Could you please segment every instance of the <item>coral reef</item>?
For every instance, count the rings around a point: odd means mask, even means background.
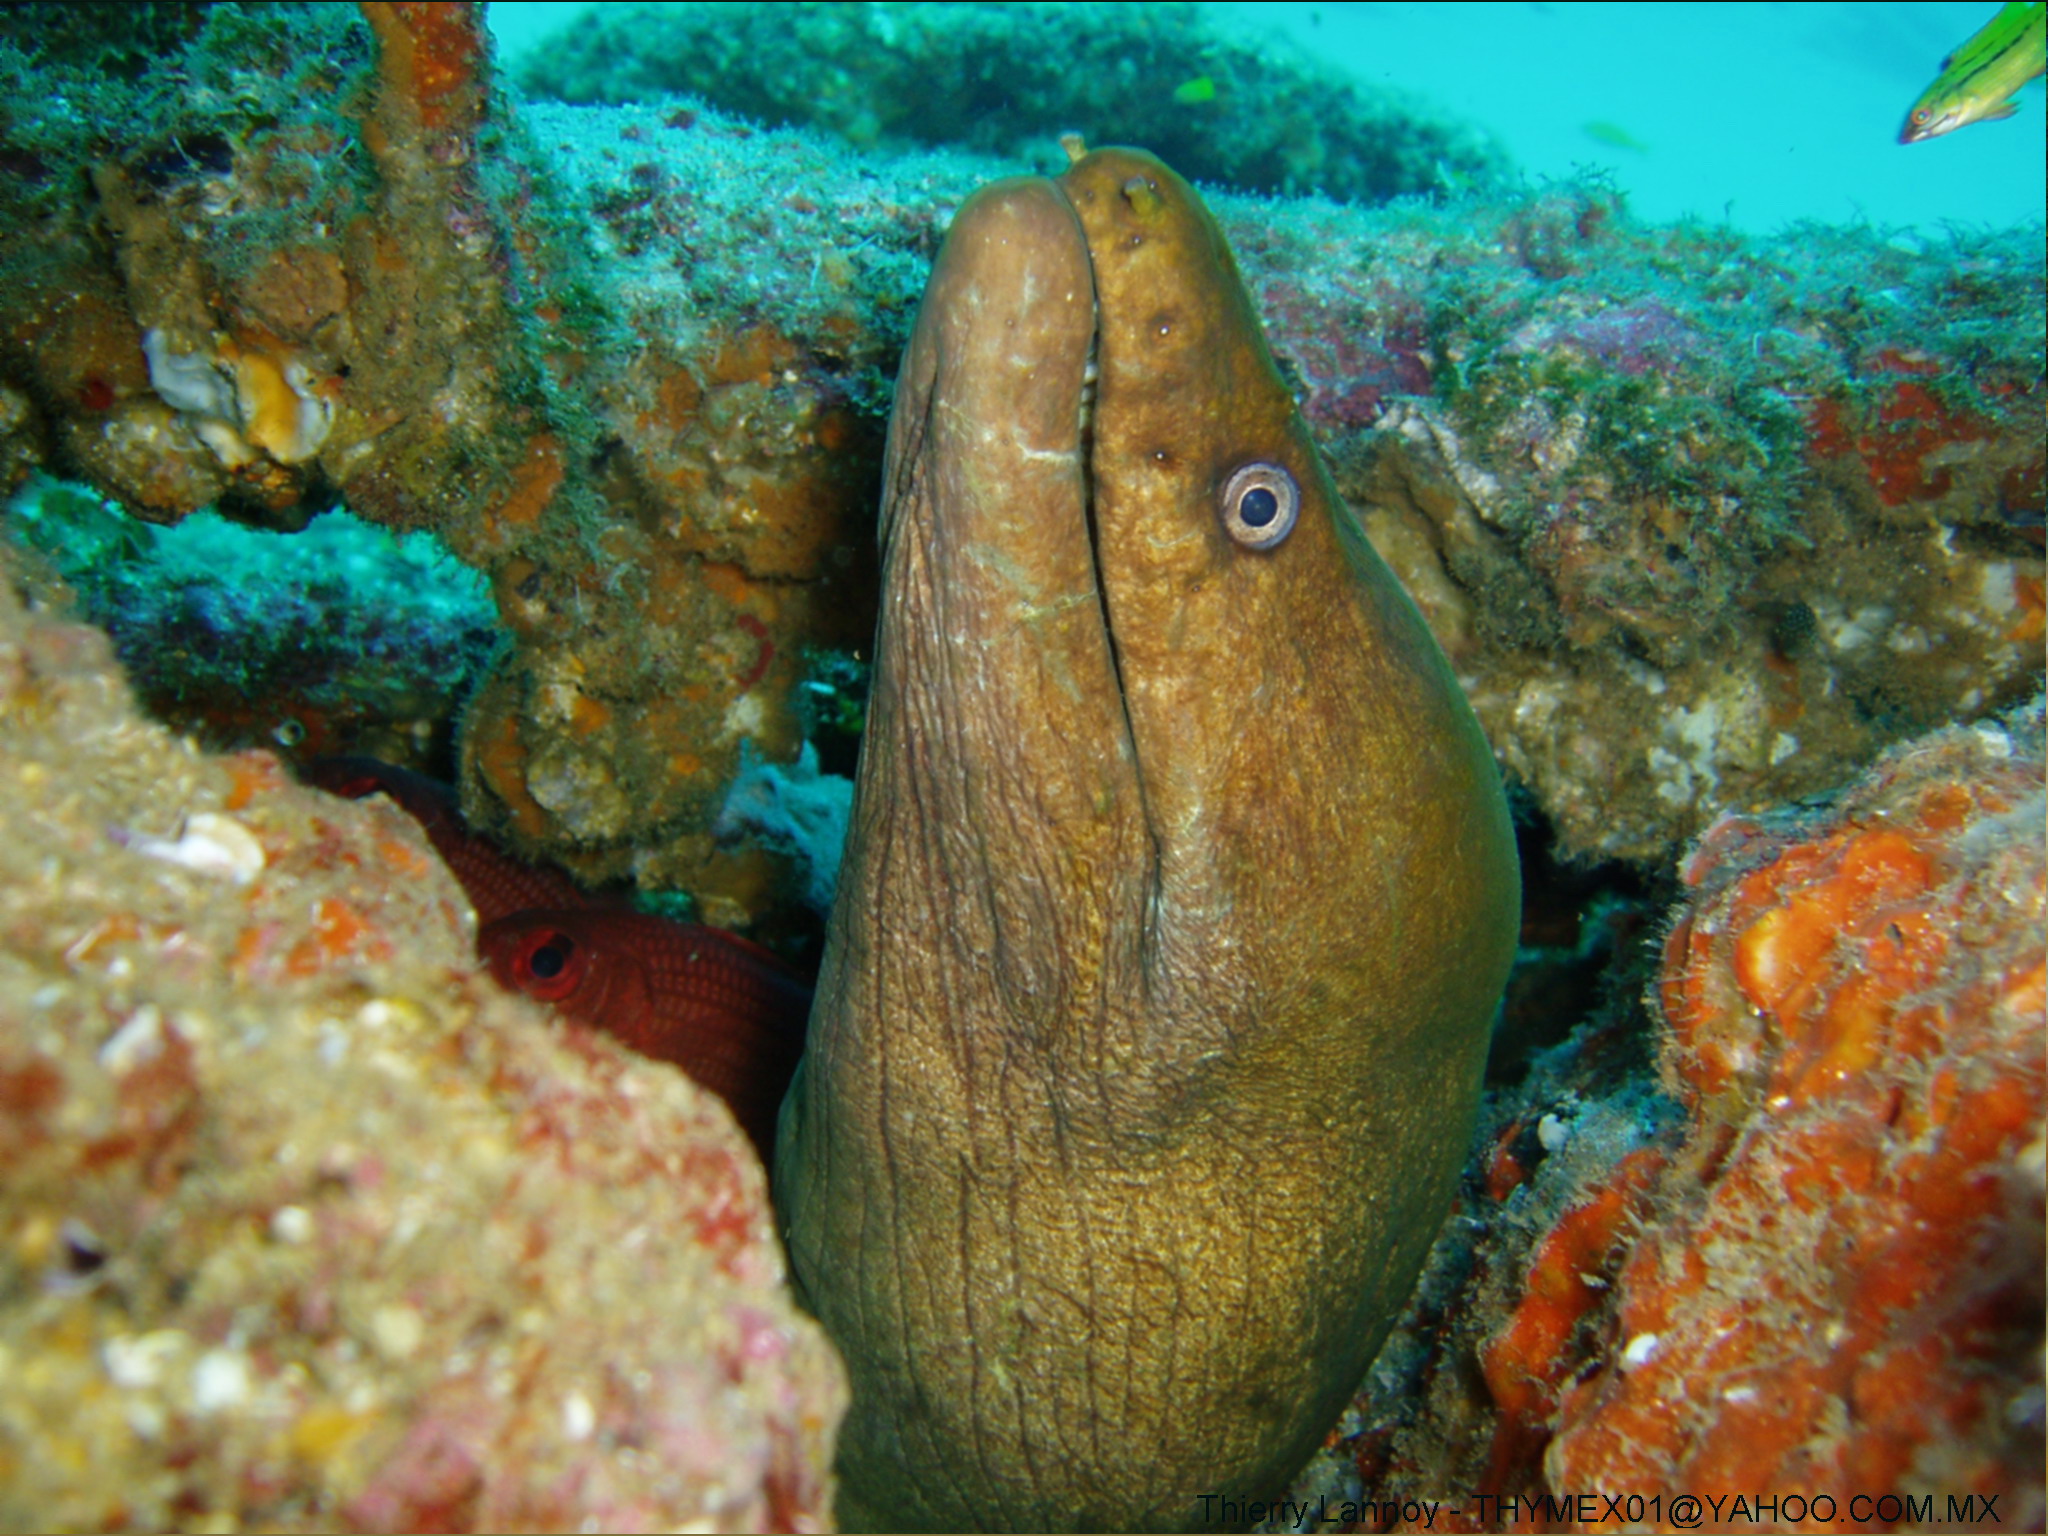
[[[1918,244],[1861,231],[1807,231],[1762,243],[1701,226],[1641,228],[1597,186],[1427,209],[1217,200],[1271,338],[1349,497],[1459,667],[1492,740],[1575,856],[1661,860],[1726,807],[1821,792],[1896,739],[2031,695],[2042,673],[2041,253],[2025,236],[1962,236]],[[856,414],[876,403],[905,305],[972,165],[944,158],[865,164],[793,134],[765,135],[700,109],[531,107],[523,119],[594,220],[600,256],[622,274],[621,300],[645,335],[688,335],[706,308],[737,300],[774,335],[832,338],[829,356],[797,354],[793,376],[828,383]],[[632,459],[658,467],[677,453],[732,490],[730,446],[668,438],[657,411],[613,419]],[[694,482],[648,474],[666,526],[685,526]],[[749,189],[794,181],[805,189],[764,208]]]
[[[1808,1457],[1917,1486],[1996,1487],[2039,1441],[2038,1398],[1996,1418],[2041,1307],[1991,1237],[2037,1252],[2037,1157],[2011,1146],[2038,1093],[2038,1035],[1994,996],[2013,912],[1969,906],[2020,854],[1985,795],[2021,800],[1985,731],[1935,737],[1816,819],[1758,810],[1834,793],[1900,742],[2031,698],[2043,674],[2043,260],[2038,232],[1911,236],[1817,226],[1758,241],[1704,224],[1645,227],[1598,183],[1514,190],[1468,131],[1411,117],[1355,183],[1333,147],[1379,110],[1158,10],[955,9],[970,37],[944,91],[890,89],[905,68],[933,74],[928,7],[729,8],[696,59],[753,121],[693,100],[578,107],[497,92],[474,5],[10,5],[0,17],[0,489],[50,471],[84,484],[8,507],[9,552],[118,635],[153,710],[211,739],[359,750],[461,773],[469,816],[522,851],[780,942],[826,903],[873,619],[872,517],[891,379],[938,242],[971,188],[1055,152],[1034,118],[987,115],[995,140],[906,116],[920,96],[950,111],[987,81],[1064,128],[1141,138],[1196,175],[1360,200],[1211,198],[1319,447],[1454,663],[1551,865],[1531,907],[1480,1147],[1434,1269],[1307,1488],[1540,1492],[1549,1475],[1706,1477],[1732,1446],[1761,1466],[1817,1407]],[[635,1365],[586,1383],[573,1364],[649,1340],[686,1362],[716,1357],[645,1266],[697,1261],[647,1243],[680,1210],[770,1275],[757,1174],[717,1112],[672,1079],[485,990],[448,886],[393,813],[304,800],[259,757],[200,759],[123,716],[62,714],[112,686],[90,636],[9,614],[1,784],[21,863],[0,963],[0,1200],[3,1520],[198,1525],[212,1512],[298,1524],[816,1519],[824,1375],[800,1367],[805,1467],[719,1505],[641,1502],[632,1434],[710,1445]],[[1649,1060],[1635,940],[1665,867],[1709,826],[1671,967],[1665,1078]],[[1702,1342],[1719,1293],[1685,1267],[1688,1241],[1762,1278],[1725,1351],[1782,1350],[1780,1374],[1740,1382]],[[1885,1280],[1824,1233],[1792,1265],[1782,1244],[1822,1214],[1890,1259]],[[1701,1419],[1646,1408],[1683,1371],[1723,1394]],[[1910,1246],[1912,1222],[1943,1230],[1978,1278],[1938,1291],[1950,1255]],[[799,103],[752,95],[813,40]],[[1938,1040],[1903,992],[1922,974],[1951,1012]],[[423,532],[488,583],[494,642],[467,577],[410,539]],[[619,1309],[578,1309],[587,1273]],[[1871,979],[1830,970],[1853,940]],[[884,156],[848,145],[976,145]]]
[[[1887,241],[1868,231],[1806,229],[1761,242],[1698,226],[1638,227],[1596,186],[1441,212],[1417,208],[1360,219],[1338,212],[1231,225],[1279,350],[1299,368],[1307,413],[1333,440],[1340,483],[1459,667],[1496,749],[1575,856],[1658,862],[1725,809],[1828,791],[1890,742],[2032,696],[2042,669],[2043,277],[2038,239],[2023,233]]]
[[[292,785],[268,753],[211,758],[134,713],[103,633],[28,615],[0,581],[0,778],[10,797],[0,861],[0,1445],[0,1527],[361,1529],[574,1528],[820,1529],[828,1520],[831,1442],[846,1394],[836,1357],[788,1299],[760,1166],[722,1106],[676,1074],[501,994],[477,973],[468,905],[409,817],[383,803],[351,804]]]
[[[713,827],[750,739],[766,761],[791,764],[803,739],[805,656],[866,643],[880,410],[909,311],[952,207],[999,166],[952,154],[869,160],[796,130],[767,132],[702,107],[493,107],[467,136],[401,130],[419,114],[365,68],[372,40],[344,29],[298,56],[305,106],[262,96],[263,120],[224,120],[225,164],[150,160],[157,143],[201,144],[200,124],[114,93],[109,118],[129,160],[101,158],[96,209],[56,198],[64,140],[36,140],[40,174],[0,162],[0,199],[42,221],[34,244],[0,233],[0,374],[14,424],[6,463],[58,462],[151,517],[220,497],[241,516],[290,517],[292,495],[341,493],[354,513],[402,529],[425,527],[488,576],[512,644],[477,694],[463,731],[466,803],[479,823],[590,878],[690,891],[720,924],[757,922],[796,887],[780,858],[721,842]],[[1917,729],[2026,696],[2041,671],[2040,252],[2026,241],[1973,235],[1918,246],[1859,231],[1804,231],[1773,244],[1697,227],[1639,228],[1597,187],[1424,208],[1217,200],[1257,303],[1347,494],[1454,658],[1494,742],[1574,855],[1658,860],[1728,806],[1811,794]],[[183,68],[203,73],[255,23],[214,7]],[[303,187],[294,156],[321,133],[343,136]],[[99,218],[118,260],[87,236]]]
[[[485,58],[464,8],[220,5],[117,41],[75,28],[42,56],[0,36],[0,84],[62,109],[9,117],[0,169],[0,475],[48,464],[163,522],[215,501],[231,516],[291,527],[329,499],[394,530],[428,529],[488,579],[511,642],[469,704],[461,732],[465,804],[478,824],[584,877],[687,892],[713,922],[759,924],[804,886],[786,858],[715,829],[749,741],[765,762],[793,765],[806,729],[807,656],[867,643],[881,408],[939,234],[968,189],[1014,166],[949,151],[888,159],[684,102],[602,108],[514,102],[485,90]],[[1660,860],[1725,808],[1815,793],[1917,730],[2028,696],[2040,675],[2042,257],[2036,241],[1972,235],[1918,243],[1831,229],[1754,242],[1706,227],[1641,228],[1598,186],[1369,209],[1315,201],[1216,200],[1258,306],[1341,484],[1450,652],[1498,750],[1575,856]],[[802,12],[801,25],[924,36],[921,16],[876,7]],[[1054,22],[1006,7],[978,17],[994,33]]]
[[[807,649],[865,639],[864,552],[843,531],[867,500],[866,432],[835,403],[845,391],[783,335],[725,310],[641,335],[600,293],[622,275],[590,271],[579,209],[559,207],[543,161],[488,98],[474,7],[225,6],[117,43],[90,32],[40,52],[27,32],[0,37],[0,76],[17,99],[55,99],[59,110],[9,120],[0,180],[0,349],[9,479],[37,462],[63,467],[142,516],[171,523],[216,500],[230,515],[291,526],[339,494],[355,513],[399,531],[427,529],[488,578],[513,643],[470,707],[465,734],[473,810],[532,851],[571,861],[589,879],[623,874],[689,891],[724,921],[746,921],[775,884],[771,859],[718,848],[709,827],[750,736],[772,757],[794,759],[800,735],[792,700]]]
[[[1575,854],[1657,860],[1727,806],[1824,790],[1887,744],[1959,713],[2015,702],[2039,685],[2042,565],[2038,544],[2041,260],[2024,238],[1970,237],[1917,249],[1859,232],[1803,232],[1772,247],[1701,227],[1639,228],[1593,187],[1431,210],[1217,201],[1273,341],[1352,501],[1459,666],[1491,737]],[[573,200],[595,210],[599,246],[644,334],[687,334],[704,308],[739,296],[774,334],[835,337],[832,369],[856,408],[880,399],[880,370],[930,247],[907,239],[909,208],[931,209],[925,238],[942,223],[972,167],[945,158],[867,165],[793,135],[761,135],[702,110],[534,108],[524,116],[537,143],[552,146]],[[643,414],[614,422],[636,460],[659,465],[671,451]],[[806,190],[764,210],[747,189],[794,177]],[[1950,415],[1895,430],[1922,396],[1952,400]],[[708,443],[693,451],[717,475],[731,453]],[[676,527],[688,516],[676,489],[658,490]]]
[[[519,81],[533,95],[577,104],[651,102],[680,92],[760,122],[818,126],[861,146],[951,145],[1053,169],[1060,134],[1078,132],[1092,143],[1144,145],[1193,180],[1254,192],[1323,195],[1367,204],[1485,184],[1501,177],[1507,157],[1490,137],[1384,85],[1363,85],[1268,37],[1230,32],[1189,4],[835,4],[799,3],[605,7],[535,52]]]

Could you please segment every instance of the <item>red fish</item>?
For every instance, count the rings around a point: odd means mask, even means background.
[[[590,897],[563,873],[523,863],[465,826],[454,788],[438,780],[367,756],[329,756],[301,767],[303,780],[348,799],[361,799],[381,791],[419,823],[476,908],[480,925],[521,911],[619,905],[614,899]]]
[[[479,935],[478,950],[500,984],[551,1004],[568,1016],[604,1030],[645,1056],[673,1063],[724,1099],[765,1158],[773,1149],[777,1113],[804,1044],[811,994],[764,949],[724,931],[628,910],[581,910],[522,912],[487,925]]]
[[[384,792],[418,820],[479,911],[478,953],[501,985],[542,1001],[653,1059],[669,1062],[724,1099],[765,1159],[772,1151],[777,1113],[804,1043],[811,991],[766,950],[729,932],[634,911],[615,898],[586,894],[564,875],[522,863],[463,825],[453,789],[433,779],[366,757],[323,758],[303,770],[308,781],[351,799]]]

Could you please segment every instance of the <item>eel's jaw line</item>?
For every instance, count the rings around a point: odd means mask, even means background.
[[[1162,860],[1160,834],[1145,787],[1144,761],[1130,705],[1130,690],[1118,641],[1102,550],[1102,532],[1097,511],[1096,487],[1099,481],[1095,424],[1099,390],[1102,319],[1100,286],[1094,282],[1093,252],[1088,252],[1093,323],[1078,405],[1080,466],[1083,482],[1083,513],[1087,530],[1095,596],[1116,695],[1117,719],[1133,765],[1133,777],[1147,845],[1146,909],[1142,920],[1145,952],[1150,953],[1157,930]],[[1056,180],[1052,183],[1064,200],[1066,192]]]
[[[1095,310],[1095,322],[1079,405],[1080,435],[1078,444],[1082,479],[1082,511],[1087,532],[1098,617],[1105,640],[1126,736],[1135,752],[1136,745],[1128,709],[1128,690],[1112,617],[1101,546],[1102,532],[1098,518],[1095,493],[1098,479],[1094,425],[1100,339],[1100,310],[1098,297]]]

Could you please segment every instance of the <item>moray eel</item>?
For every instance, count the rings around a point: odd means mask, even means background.
[[[1116,148],[1084,155],[1059,178],[998,181],[962,205],[936,264],[901,370],[885,462],[883,604],[853,823],[803,1062],[781,1115],[777,1194],[799,1292],[844,1353],[855,1388],[837,1459],[840,1521],[854,1529],[1176,1529],[1216,1520],[1220,1502],[1275,1491],[1329,1430],[1398,1312],[1448,1206],[1474,1120],[1488,1035],[1515,941],[1519,883],[1511,830],[1493,758],[1440,650],[1334,488],[1274,364],[1220,231],[1189,186],[1149,154]]]

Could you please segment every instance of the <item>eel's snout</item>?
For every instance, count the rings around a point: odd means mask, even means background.
[[[1049,737],[1101,757],[1123,727],[1090,524],[1091,481],[1083,419],[1095,342],[1096,302],[1089,246],[1074,209],[1055,182],[1015,177],[983,187],[960,207],[939,257],[901,371],[885,471],[887,564],[909,576],[890,583],[889,603],[914,631],[945,637],[976,687],[947,694],[962,717],[991,711],[990,720],[959,719],[962,730],[1016,730],[1020,720],[1044,720]]]
[[[1027,501],[1042,484],[1066,485],[1068,463],[1079,464],[1079,407],[1095,327],[1093,281],[1086,239],[1072,208],[1054,184],[1041,178],[1012,178],[979,189],[958,210],[935,268],[898,389],[919,416],[942,412],[971,437],[975,458],[992,452],[999,473],[1020,472]]]

